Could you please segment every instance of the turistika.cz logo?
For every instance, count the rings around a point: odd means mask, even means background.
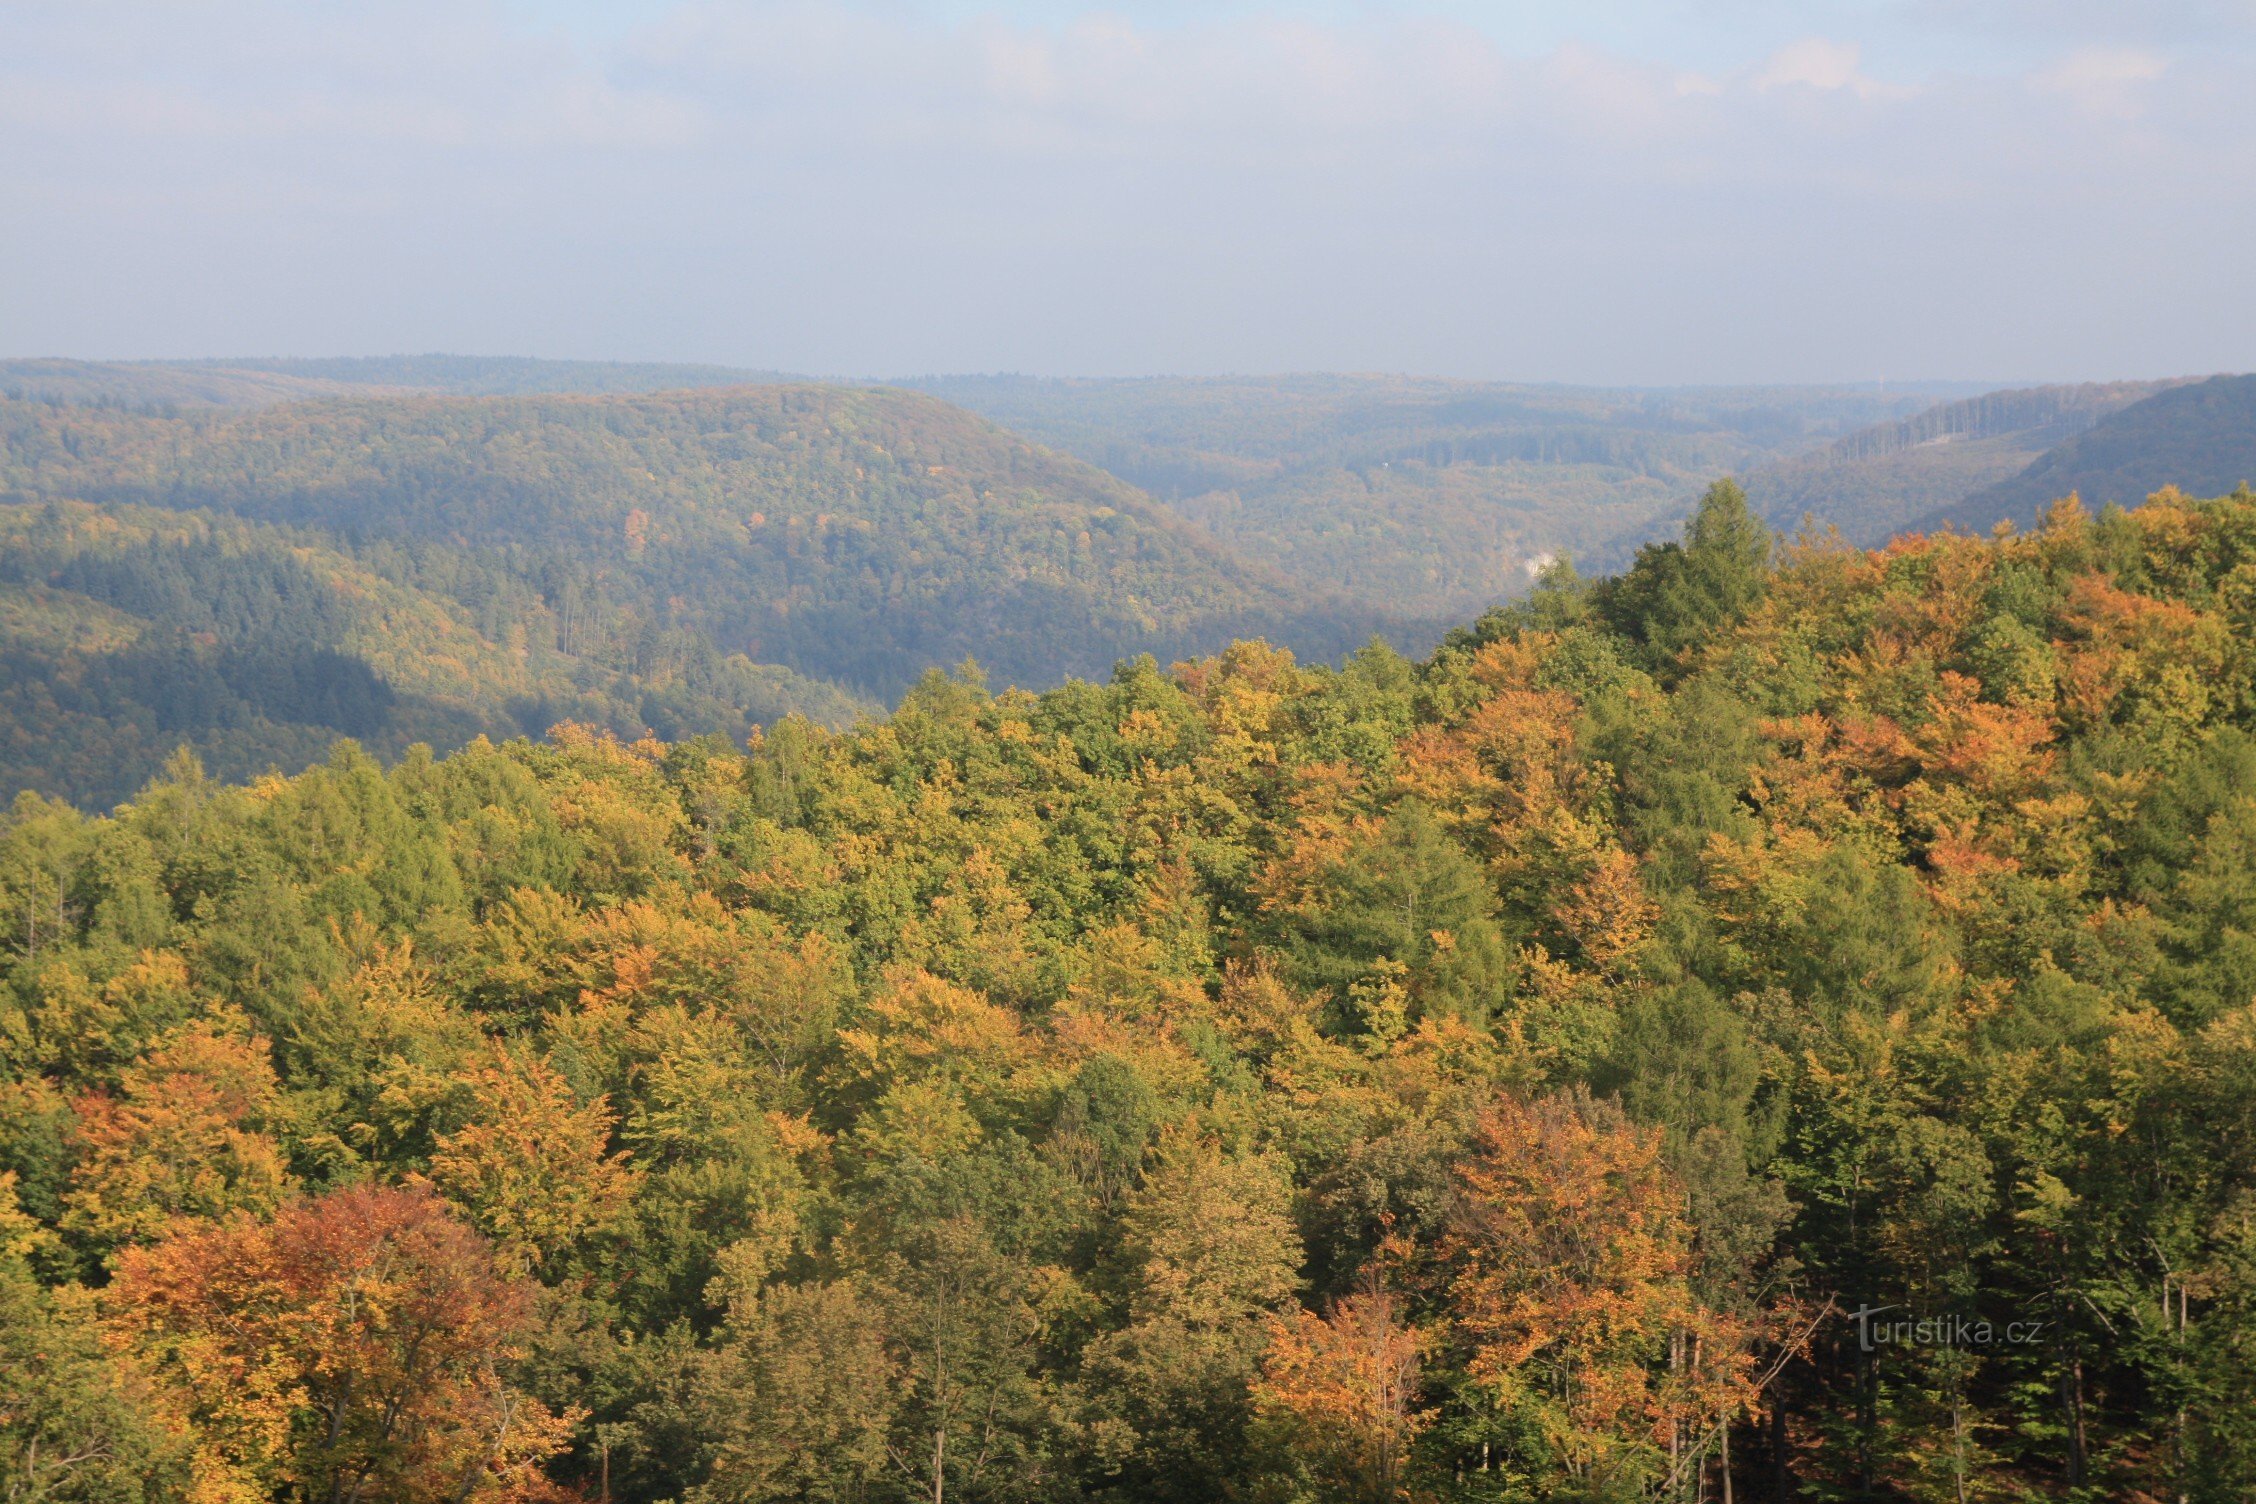
[[[1859,1349],[1867,1353],[1883,1347],[1915,1347],[1982,1348],[2029,1345],[2039,1342],[2050,1323],[2037,1319],[2000,1322],[1959,1314],[1919,1315],[1898,1304],[1876,1307],[1864,1306],[1845,1314],[1857,1325]],[[1879,1319],[1889,1312],[1904,1312],[1892,1320]]]

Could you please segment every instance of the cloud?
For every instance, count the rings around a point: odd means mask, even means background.
[[[2133,119],[2145,110],[2149,85],[2159,82],[2170,69],[2167,60],[2153,52],[2137,49],[2083,47],[2031,75],[2030,83],[2037,91],[2062,98],[2089,115],[2115,119]]]
[[[1906,66],[1835,15],[1827,34],[1703,60],[1591,39],[1516,47],[1460,16],[1356,9],[1323,21],[1235,8],[1156,21],[1125,14],[931,14],[903,4],[650,0],[645,22],[576,35],[473,0],[307,7],[276,0],[172,0],[162,5],[21,0],[0,10],[0,193],[18,212],[0,246],[0,277],[41,294],[0,305],[0,351],[133,354],[446,348],[713,359],[818,371],[1397,368],[1562,378],[1652,380],[1840,375],[2111,373],[2246,365],[2256,307],[2231,251],[2256,233],[2256,132],[2240,103],[2240,58],[2111,45],[2049,56],[2013,74]],[[2123,123],[2166,80],[2171,106]]]
[[[1859,46],[1811,36],[1788,44],[1771,55],[1754,77],[1753,87],[1760,92],[1796,87],[1827,92],[1844,92],[1861,99],[1902,98],[1913,92],[1904,87],[1884,85],[1861,72],[1862,51]]]

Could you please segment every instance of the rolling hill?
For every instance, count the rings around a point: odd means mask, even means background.
[[[183,742],[228,777],[302,766],[342,734],[383,752],[540,732],[562,719],[678,738],[715,730],[735,736],[793,710],[836,725],[891,699],[927,670],[974,657],[999,680],[1036,687],[1108,673],[1119,659],[1148,652],[1166,661],[1262,635],[1313,658],[1335,658],[1381,629],[1414,649],[1436,634],[1248,564],[1115,478],[920,392],[794,384],[644,394],[511,397],[323,396],[313,401],[180,404],[155,410],[43,400],[0,401],[0,712],[0,781],[98,804],[125,796]]]
[[[933,377],[911,383],[1126,479],[1241,552],[1313,585],[1340,588],[1377,607],[1423,614],[1469,613],[1522,590],[1541,561],[1564,552],[1598,568],[1624,563],[1637,545],[1674,525],[1699,490],[1719,475],[1765,464],[1883,418],[1900,419],[1966,387],[1615,390],[1382,376],[1309,376],[1195,379],[1053,380],[1018,377]]]
[[[641,639],[684,630],[732,652],[889,698],[929,667],[973,656],[1009,682],[1032,685],[1106,672],[1123,655],[1185,656],[1245,635],[1267,635],[1327,659],[1357,645],[1386,620],[1241,562],[1103,471],[1034,446],[932,396],[897,390],[791,385],[628,396],[352,400],[151,416],[19,403],[0,412],[0,490],[109,503],[200,509],[323,531],[359,552],[378,551],[403,578],[475,605],[493,574],[531,583],[559,616],[566,651],[619,655]]]
[[[1637,545],[1674,525],[1698,490],[1722,472],[1758,470],[1879,420],[1896,421],[1972,388],[1961,385],[1620,390],[1383,376],[1309,376],[1092,380],[943,375],[900,383],[971,410],[1031,440],[1072,455],[1141,491],[1243,559],[1268,566],[1305,591],[1352,597],[1366,609],[1430,621],[1474,612],[1522,590],[1541,561],[1564,552],[1599,569],[1624,563]],[[610,394],[777,383],[777,377],[731,367],[424,355],[333,359],[238,359],[186,362],[0,362],[0,391],[51,402],[144,408],[243,407],[348,396]]]
[[[383,394],[488,395],[636,393],[753,384],[783,380],[775,373],[711,365],[582,361],[430,354],[410,356],[102,362],[54,358],[0,360],[0,398],[143,410],[197,407],[254,407],[321,398]]]
[[[787,382],[802,379],[774,371],[695,363],[561,360],[529,357],[426,354],[371,357],[257,358],[165,363],[162,368],[185,371],[217,370],[249,376],[348,388],[371,388],[446,395],[629,394]]]
[[[833,686],[680,637],[648,644],[639,662],[623,663],[563,648],[553,612],[530,590],[503,582],[480,609],[390,577],[305,533],[202,513],[48,500],[0,506],[0,789],[30,789],[90,806],[109,806],[147,782],[177,746],[191,745],[214,775],[241,780],[275,767],[301,768],[346,735],[389,757],[418,742],[452,748],[477,737],[537,736],[563,720],[678,737],[719,730],[737,737],[792,712],[841,726],[877,708]]]
[[[169,411],[183,408],[264,406],[283,402],[368,394],[354,385],[320,378],[212,365],[97,362],[57,358],[0,360],[0,400],[143,411]]]
[[[2256,481],[2256,375],[2240,375],[2174,384],[2134,404],[2122,406],[2040,456],[2016,474],[1923,515],[1915,524],[1925,531],[1948,525],[1982,533],[2001,520],[2026,525],[2051,501],[2075,493],[2094,508],[2109,503],[2134,505],[2167,485],[2201,496],[2224,494]]]
[[[2001,391],[1938,405],[1908,418],[1860,430],[1812,452],[1759,466],[1743,477],[1750,503],[1773,525],[1791,530],[1807,516],[1836,527],[1854,543],[1875,544],[1928,516],[2021,473],[2047,451],[2165,388],[2168,383],[2124,382]]]

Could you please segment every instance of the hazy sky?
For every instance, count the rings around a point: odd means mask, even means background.
[[[2141,376],[2256,367],[2256,0],[1586,0],[1572,4],[986,4],[912,0],[0,0],[0,355],[144,356],[445,351],[713,361],[843,375],[995,370],[1090,374],[1355,369],[1592,382]]]

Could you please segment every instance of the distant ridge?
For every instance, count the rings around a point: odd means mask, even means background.
[[[0,360],[0,397],[66,405],[148,410],[206,407],[250,408],[325,398],[415,394],[473,396],[642,394],[660,391],[771,384],[801,379],[774,372],[707,364],[560,360],[535,358],[422,354],[331,358],[252,357],[165,361],[102,362],[55,358]]]
[[[1414,647],[1425,630],[1252,565],[1102,470],[1038,447],[933,396],[897,389],[792,384],[641,393],[370,397],[158,415],[0,403],[0,494],[221,513],[319,534],[417,575],[472,573],[479,593],[491,572],[538,591],[576,654],[600,631],[615,661],[631,665],[677,634],[888,700],[930,668],[975,657],[1005,683],[1031,686],[1108,673],[1118,659],[1148,652],[1163,661],[1214,650],[1238,636],[1264,636],[1330,661],[1382,629]]]
[[[625,394],[804,381],[808,378],[781,372],[698,363],[585,361],[520,357],[465,356],[433,353],[374,357],[265,358],[166,363],[176,369],[213,368],[343,385],[466,396],[501,396],[543,394]]]
[[[2094,427],[2105,418],[2181,383],[2159,381],[2057,385],[1995,392],[1938,405],[1916,415],[1851,433],[1816,451],[1755,470],[1744,479],[1751,504],[1774,524],[1791,529],[1807,515],[1837,527],[1853,541],[1872,544],[2020,473],[2046,451]]]
[[[2171,384],[2143,400],[2108,413],[2010,477],[1915,520],[1920,531],[1951,525],[1982,533],[2001,521],[2028,524],[2053,500],[2075,493],[2094,508],[2111,502],[2132,506],[2168,485],[2198,496],[2224,495],[2256,480],[2256,373]]]
[[[1400,376],[1303,373],[1257,377],[1098,379],[931,377],[905,383],[968,407],[1029,438],[1076,455],[1136,486],[1249,558],[1274,565],[1312,588],[1340,588],[1382,609],[1447,616],[1472,614],[1522,591],[1545,561],[1565,554],[1587,571],[1623,566],[1641,543],[1674,526],[1684,501],[1723,474],[1744,473],[1885,419],[1903,418],[1973,389],[1959,386],[1599,388]]]
[[[195,408],[250,408],[329,397],[371,395],[370,390],[332,380],[214,363],[183,365],[130,364],[58,358],[0,360],[0,399],[147,412]]]

